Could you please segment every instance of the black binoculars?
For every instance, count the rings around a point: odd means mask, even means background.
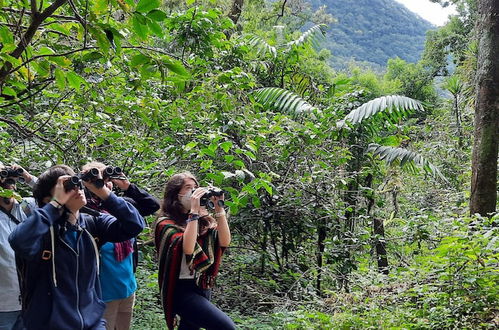
[[[208,192],[205,193],[200,199],[200,206],[205,206],[205,207],[213,209],[215,207],[214,203],[210,199],[212,196],[219,197],[223,195],[224,191],[217,188],[208,188]],[[224,206],[224,204],[223,200],[219,200],[218,202],[219,206]]]
[[[105,168],[104,171],[103,175],[104,179],[123,179],[125,178],[121,168],[119,167],[118,167],[109,166]]]
[[[0,177],[4,178],[11,177],[18,177],[22,175],[24,171],[22,168],[15,169],[11,168],[4,168],[4,169],[0,171]]]
[[[5,179],[8,178],[17,178],[17,181],[21,182],[21,183],[25,181],[22,175],[25,171],[21,168],[16,169],[10,168],[5,168],[0,171],[0,177]],[[9,184],[15,184],[15,180],[9,179]]]
[[[104,185],[104,180],[101,178],[99,178],[100,171],[96,168],[91,168],[91,169],[84,173],[80,173],[77,177],[86,182],[91,182],[94,186],[98,188],[102,188]]]
[[[69,179],[64,182],[64,187],[67,192],[76,188],[81,189],[83,189],[83,185],[82,181],[79,176],[71,176]]]

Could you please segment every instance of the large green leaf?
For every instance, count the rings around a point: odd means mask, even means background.
[[[413,173],[417,173],[415,166],[425,169],[424,171],[441,180],[447,183],[447,180],[437,167],[419,154],[403,148],[384,146],[376,144],[370,144],[367,151],[385,161],[390,165],[399,165],[404,168],[408,169]]]
[[[137,11],[142,13],[146,13],[159,7],[161,3],[160,0],[140,0],[137,5],[136,10]]]
[[[317,109],[298,95],[292,92],[280,88],[274,87],[270,88],[262,88],[257,90],[252,93],[256,101],[263,105],[266,108],[272,108],[282,112],[285,112],[293,114],[300,114],[305,112],[309,112]]]
[[[368,102],[353,110],[341,121],[337,125],[342,128],[346,122],[355,125],[374,117],[380,115],[386,116],[387,119],[396,120],[405,117],[417,111],[425,111],[422,105],[419,101],[403,96],[391,95],[377,98]]]

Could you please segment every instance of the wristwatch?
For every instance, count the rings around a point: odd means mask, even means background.
[[[187,217],[186,223],[188,223],[192,221],[196,221],[199,220],[199,214],[195,214],[191,213],[190,215],[189,213],[188,219]]]

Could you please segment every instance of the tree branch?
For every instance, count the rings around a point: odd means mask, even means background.
[[[31,16],[32,12],[30,11],[19,10],[7,7],[3,7],[2,6],[1,11],[15,13],[21,14],[23,11],[27,14]],[[77,18],[72,16],[58,15],[50,15],[51,18],[66,19],[64,20],[74,21],[78,21],[78,19]]]
[[[59,146],[58,144],[51,140],[43,136],[39,136],[34,132],[22,126],[21,126],[17,123],[16,122],[6,118],[0,117],[0,121],[6,123],[10,126],[17,130],[23,136],[28,138],[33,137],[37,138],[54,146],[59,150],[64,153],[64,149]]]
[[[2,105],[0,105],[0,108],[5,108],[9,107],[13,105],[19,104],[35,95],[39,93],[53,81],[53,79],[51,79],[51,80],[39,89],[38,89],[33,93],[32,93],[25,97],[17,101]]]
[[[32,15],[37,15],[38,13],[37,5],[36,4],[36,0],[31,0],[30,2],[31,8],[31,12],[34,14]]]
[[[15,58],[19,58],[26,48],[31,42],[34,36],[40,25],[44,20],[50,16],[60,7],[68,0],[56,0],[41,13],[32,13],[32,20],[30,25],[21,39],[18,45],[10,55]],[[4,83],[7,77],[10,73],[13,64],[9,62],[5,62],[3,66],[0,70],[0,87]]]

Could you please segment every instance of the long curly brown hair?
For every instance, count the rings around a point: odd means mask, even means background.
[[[198,181],[194,175],[189,172],[183,172],[174,175],[169,179],[165,186],[164,195],[161,206],[161,216],[166,217],[174,221],[178,226],[185,226],[188,215],[184,210],[180,201],[178,195],[184,184],[186,179],[191,179],[195,181],[197,185],[199,185]],[[201,217],[199,222],[200,228],[200,233],[202,233],[209,228],[213,226],[217,221],[210,215]]]

